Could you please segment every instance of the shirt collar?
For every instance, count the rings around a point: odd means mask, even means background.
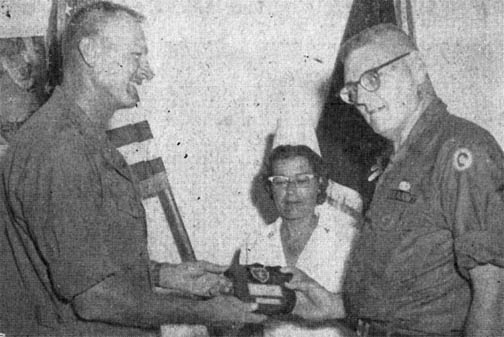
[[[87,115],[65,91],[60,87],[56,87],[51,98],[64,104],[65,108],[64,112],[65,116],[76,128],[85,140],[86,144],[91,148],[93,152],[100,153],[104,160],[112,166],[115,170],[126,178],[132,180],[130,171],[126,162],[122,156],[113,145],[109,141],[102,124],[93,122]]]
[[[57,86],[54,90],[53,95],[54,99],[64,102],[66,108],[65,112],[70,122],[76,126],[79,131],[85,138],[93,143],[99,142],[100,143],[106,142],[106,136],[104,127],[102,125],[91,120],[88,116],[77,104],[63,88]]]
[[[438,97],[434,97],[424,110],[411,130],[405,142],[401,146],[395,154],[391,157],[391,161],[395,162],[399,160],[413,148],[420,148],[420,151],[431,139],[431,134],[439,127],[441,119],[445,118],[448,113],[446,109],[446,104],[442,102]]]

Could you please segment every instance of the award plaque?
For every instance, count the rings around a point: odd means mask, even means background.
[[[285,287],[284,283],[289,282],[292,278],[292,274],[280,272],[281,266],[266,266],[257,263],[248,265],[239,265],[240,249],[234,253],[231,267],[223,274],[233,282],[233,288],[234,296],[245,302],[250,302],[259,304],[256,312],[269,315],[276,315],[289,314],[294,308],[296,301],[296,296],[294,291]]]

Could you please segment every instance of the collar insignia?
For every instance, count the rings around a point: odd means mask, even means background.
[[[372,172],[370,176],[368,177],[368,181],[370,182],[374,180],[378,177],[383,173],[383,168],[378,164],[374,165],[373,165],[370,170]]]

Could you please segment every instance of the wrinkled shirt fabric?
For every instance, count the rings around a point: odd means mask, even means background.
[[[393,157],[378,181],[372,203],[367,213],[353,251],[345,284],[346,299],[351,318],[369,319],[422,335],[434,334],[443,335],[460,335],[470,306],[471,294],[469,283],[469,270],[479,265],[488,264],[504,267],[504,201],[504,159],[502,151],[492,136],[477,125],[448,113],[445,104],[438,99],[434,99],[416,123],[406,141]]]
[[[355,226],[357,221],[351,214],[344,212],[342,208],[337,208],[327,202],[316,207],[315,212],[319,217],[318,224],[296,262],[296,267],[302,270],[328,290],[335,293],[341,291],[345,266],[347,262],[352,242],[356,232]],[[247,238],[247,242],[242,245],[241,264],[250,264],[257,263],[274,266],[276,265],[287,266],[287,261],[285,257],[280,231],[282,224],[282,219],[278,218],[275,222],[267,226],[263,225]],[[291,322],[273,321],[266,324],[264,328],[264,337],[295,337],[299,336],[326,337],[337,337],[345,335],[340,329],[334,325],[321,323],[309,325],[299,322]]]
[[[102,128],[94,124],[61,88],[57,88],[50,100],[28,120],[13,140],[2,163],[0,190],[1,194],[0,213],[1,228],[0,239],[1,257],[0,261],[1,277],[0,331],[8,335],[43,336],[155,336],[155,331],[123,327],[96,322],[87,322],[78,318],[72,307],[72,300],[105,279],[115,274],[128,273],[134,287],[151,289],[144,209],[124,158],[108,141]]]

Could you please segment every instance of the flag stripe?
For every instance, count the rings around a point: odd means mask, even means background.
[[[118,128],[112,129],[106,131],[108,137],[111,143],[117,148],[137,142],[142,142],[147,140],[153,138],[153,135],[147,120],[141,122],[133,124],[129,124]]]

